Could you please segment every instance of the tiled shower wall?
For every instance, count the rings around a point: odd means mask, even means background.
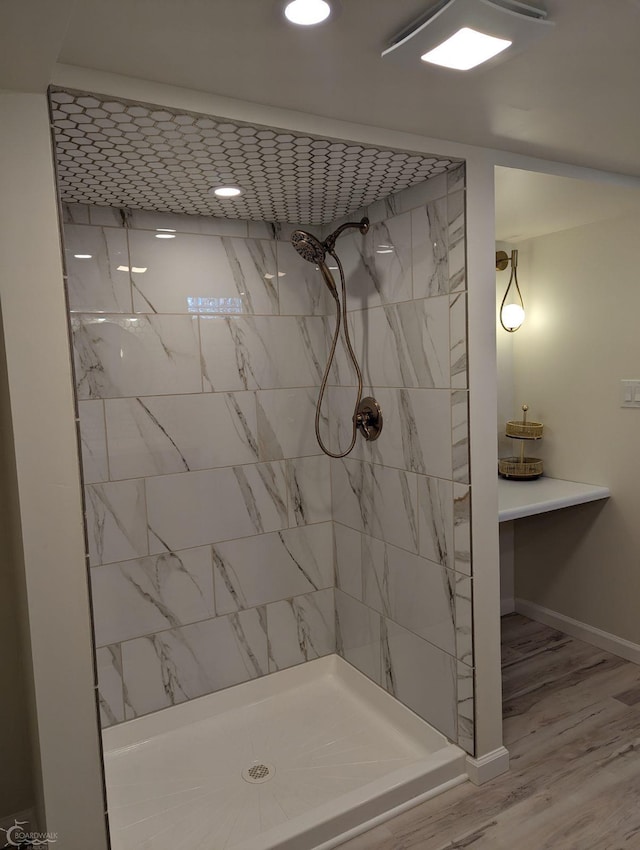
[[[70,205],[66,208],[65,241],[82,448],[102,719],[106,726],[335,651],[332,533],[328,460],[320,454],[313,428],[315,401],[326,354],[325,304],[320,274],[265,224]]]
[[[337,245],[348,278],[350,321],[367,388],[382,404],[386,426],[378,443],[358,443],[353,455],[331,467],[314,440],[314,408],[334,320],[333,304],[316,268],[298,258],[286,239],[287,230],[260,223],[71,206],[66,209],[65,240],[75,349],[102,714],[105,726],[336,651],[467,750],[473,751],[473,701],[464,242],[464,177],[462,169],[433,179],[367,209],[373,225],[369,236],[343,235]],[[341,350],[322,418],[323,435],[332,448],[347,445],[354,394],[352,373]],[[161,227],[176,232],[173,239],[157,239]]]
[[[473,661],[471,608],[472,588],[469,519],[470,498],[466,340],[465,210],[464,166],[457,170],[400,193],[369,208],[371,228],[366,237],[355,232],[343,237],[338,245],[349,283],[349,319],[356,352],[363,371],[366,395],[374,395],[383,409],[384,425],[379,441],[367,443],[359,439],[355,451],[346,459],[332,461],[332,495],[336,559],[337,649],[346,659],[469,752],[473,752]],[[333,375],[330,412],[334,446],[348,446],[354,374],[343,354]]]

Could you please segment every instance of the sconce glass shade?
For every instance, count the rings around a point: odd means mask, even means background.
[[[508,286],[502,301],[500,309],[500,322],[504,330],[510,333],[515,332],[523,323],[525,316],[524,305],[517,278],[518,250],[512,250],[510,259],[504,250],[496,253],[496,270],[504,270],[511,262],[511,274]]]

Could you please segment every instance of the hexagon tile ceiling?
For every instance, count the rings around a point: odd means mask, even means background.
[[[389,149],[369,148],[327,138],[304,136],[272,128],[257,126],[70,90],[53,90],[51,96],[61,199],[67,202],[243,219],[316,224],[326,224],[388,195],[456,167],[455,160]],[[234,184],[244,188],[244,195],[231,201],[217,198],[210,190],[218,185]]]

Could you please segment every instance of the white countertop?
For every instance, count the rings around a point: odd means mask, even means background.
[[[499,506],[499,522],[502,522],[584,503],[608,498],[611,494],[607,487],[574,482],[542,476],[538,479],[530,481],[518,481],[500,478],[498,484]]]

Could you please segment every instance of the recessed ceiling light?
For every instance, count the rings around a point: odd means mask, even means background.
[[[92,258],[92,254],[74,254],[74,258],[79,259],[88,259]]]
[[[284,10],[284,14],[289,21],[297,25],[306,26],[314,25],[320,23],[328,18],[331,13],[331,7],[326,0],[293,0],[286,5]]]
[[[217,197],[224,198],[232,198],[237,197],[243,194],[243,190],[237,186],[227,185],[229,186],[222,186],[214,187],[212,191]]]
[[[495,37],[464,26],[453,35],[435,48],[420,57],[422,61],[458,70],[469,70],[497,55],[511,45],[512,41]]]

